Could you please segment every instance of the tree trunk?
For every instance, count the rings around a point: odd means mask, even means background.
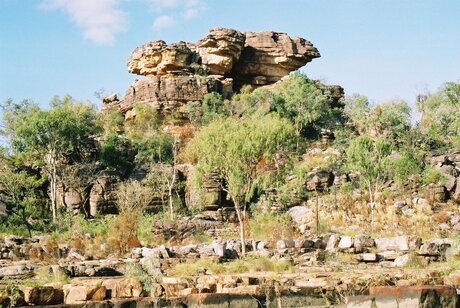
[[[373,192],[371,187],[369,184],[369,196],[370,200],[371,214],[371,226],[370,224],[371,233],[373,232],[374,224],[374,214],[375,204],[374,193],[376,192]]]
[[[176,179],[176,172],[177,174],[176,167],[176,162],[177,146],[177,142],[176,137],[174,137],[173,152],[173,161],[172,172],[171,181],[169,182],[168,189],[169,202],[170,216],[171,220],[174,220],[173,195],[172,192]]]
[[[245,233],[244,222],[245,224],[244,218],[239,204],[234,198],[233,200],[235,204],[235,208],[237,215],[239,223],[240,234],[241,246],[242,254],[243,258],[246,254],[245,239]]]
[[[50,178],[51,184],[51,206],[52,212],[53,222],[56,222],[57,217],[57,213],[56,190],[56,180],[57,176],[56,165],[56,160],[53,154],[50,154],[51,174],[51,180]]]
[[[22,209],[22,218],[23,222],[25,225],[27,229],[29,236],[30,239],[32,237],[31,226],[29,222],[28,223],[25,210],[25,206],[23,206]]]
[[[169,202],[170,218],[172,220],[174,220],[174,215],[173,202],[172,189],[172,185],[169,185],[168,190]]]

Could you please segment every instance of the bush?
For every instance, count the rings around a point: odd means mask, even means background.
[[[120,213],[116,218],[114,222],[110,227],[110,231],[109,232],[110,236],[107,240],[107,245],[108,251],[114,253],[118,254],[122,256],[128,252],[133,248],[141,246],[140,242],[137,236],[137,233],[139,221],[139,213],[134,211],[129,211]]]
[[[119,185],[116,191],[117,207],[120,213],[127,213],[134,212],[138,214],[142,213],[149,206],[152,201],[152,197],[154,196],[154,192],[152,188],[148,186],[146,186],[135,180],[130,180],[119,184]]]
[[[256,214],[251,218],[250,223],[250,231],[253,239],[260,240],[270,240],[287,239],[291,239],[295,236],[295,232],[293,228],[293,224],[291,219],[287,213],[279,214],[269,212],[267,213],[260,213]]]
[[[393,162],[394,172],[394,177],[397,184],[401,185],[405,184],[408,180],[410,176],[420,174],[422,168],[420,162],[412,156],[406,153],[404,153],[398,158]]]
[[[430,166],[427,166],[423,172],[421,178],[421,180],[422,184],[426,185],[431,184],[437,184],[441,185],[445,183],[446,178],[441,172]]]

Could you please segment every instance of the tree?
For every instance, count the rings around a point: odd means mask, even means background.
[[[263,185],[263,181],[269,173],[275,173],[279,164],[277,160],[279,154],[289,150],[295,141],[295,132],[292,126],[287,120],[281,119],[274,114],[262,116],[254,116],[250,118],[240,119],[231,118],[219,119],[202,128],[187,146],[185,151],[196,164],[197,176],[201,177],[210,172],[216,172],[224,179],[222,189],[226,191],[234,204],[239,223],[243,256],[245,252],[245,221],[248,204],[258,188]]]
[[[460,83],[448,82],[437,92],[426,96],[426,98],[419,101],[417,106],[422,115],[420,126],[422,133],[438,143],[443,143],[447,144],[452,143],[460,144]]]
[[[332,110],[332,100],[319,89],[315,82],[309,79],[303,74],[297,73],[290,76],[275,88],[275,93],[279,97],[273,101],[272,109],[276,110],[280,115],[292,121],[294,125],[297,136],[300,137],[304,129],[308,127],[319,128],[319,125],[314,125],[323,119],[328,118]]]
[[[383,139],[373,139],[367,136],[360,136],[352,141],[346,152],[346,167],[347,171],[354,171],[359,173],[360,180],[362,181],[369,194],[371,213],[371,229],[373,228],[374,222],[374,209],[375,209],[377,200],[376,195],[383,189],[384,185],[390,174],[390,163],[391,165],[390,155],[392,151],[392,147],[390,143]]]
[[[396,145],[403,143],[408,132],[411,128],[410,121],[410,115],[411,109],[405,101],[399,100],[394,100],[381,103],[376,105],[372,105],[365,96],[355,94],[346,98],[345,101],[344,113],[348,117],[348,121],[359,135],[367,135],[376,138],[382,138],[387,140]]]
[[[89,104],[75,101],[69,96],[65,96],[62,100],[55,96],[51,102],[51,109],[46,111],[41,109],[36,105],[28,103],[18,107],[13,104],[6,104],[7,115],[13,115],[3,119],[6,127],[10,127],[8,136],[10,140],[13,151],[18,153],[25,152],[29,153],[42,165],[48,176],[50,183],[50,197],[53,222],[57,217],[57,203],[56,194],[59,178],[57,169],[60,163],[76,161],[86,156],[91,145],[88,141],[91,135],[96,134],[99,130],[96,119],[96,109]]]
[[[41,204],[40,190],[46,179],[37,175],[31,174],[24,170],[20,170],[14,167],[14,159],[3,154],[2,160],[2,164],[0,172],[0,199],[7,207],[7,211],[9,214],[9,220],[13,221],[17,219],[26,227],[30,238],[32,235],[32,225],[29,221],[29,216],[34,212],[34,208]]]

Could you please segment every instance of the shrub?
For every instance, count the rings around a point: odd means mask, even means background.
[[[423,172],[421,177],[421,181],[424,185],[433,184],[438,184],[442,185],[445,181],[446,179],[444,175],[441,172],[430,166],[427,166]]]
[[[124,182],[119,185],[116,192],[117,206],[120,213],[131,212],[141,213],[149,206],[152,201],[152,196],[154,195],[154,191],[151,187],[143,185],[138,181],[134,180],[130,180],[125,182]]]
[[[295,236],[295,232],[293,228],[293,224],[291,219],[287,213],[282,214],[278,214],[270,212],[265,213],[258,213],[253,216],[250,220],[250,228],[251,234],[253,239],[260,240],[270,240],[287,239],[291,239]]]
[[[114,222],[110,227],[110,231],[109,232],[110,236],[107,240],[107,247],[110,252],[118,254],[123,255],[130,251],[132,248],[141,246],[140,242],[137,236],[137,232],[139,219],[139,213],[134,211],[129,211],[120,213],[116,218]]]

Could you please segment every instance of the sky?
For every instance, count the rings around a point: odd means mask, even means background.
[[[437,91],[445,81],[460,81],[460,1],[456,0],[205,0],[0,0],[0,101],[31,99],[45,108],[53,96],[69,94],[78,100],[88,100],[100,107],[97,93],[108,94],[115,92],[123,96],[132,81],[140,77],[128,73],[126,65],[129,54],[137,46],[152,40],[162,39],[168,43],[183,41],[194,42],[205,36],[211,27],[227,27],[245,31],[261,31],[272,30],[306,38],[317,47],[322,55],[301,69],[310,78],[343,86],[347,95],[357,93],[365,95],[375,103],[395,99],[403,99],[412,105],[417,94]]]

